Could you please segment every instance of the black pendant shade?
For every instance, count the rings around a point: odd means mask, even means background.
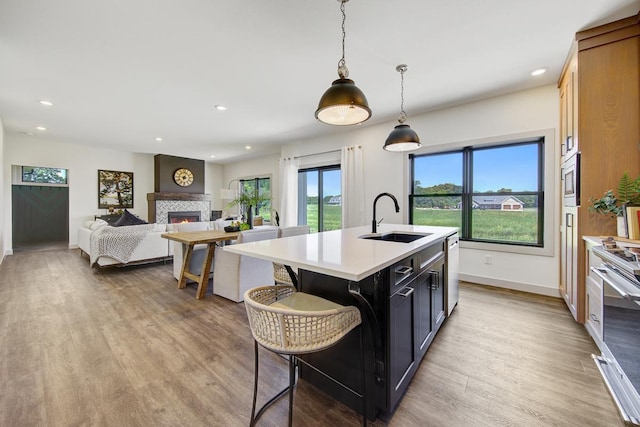
[[[409,125],[404,124],[407,118],[404,109],[404,74],[408,68],[406,64],[401,64],[396,67],[396,69],[401,75],[401,112],[398,121],[400,124],[395,126],[394,130],[389,135],[384,145],[383,150],[399,152],[414,150],[420,148],[422,145],[416,132],[411,129]]]
[[[341,78],[332,82],[331,87],[326,90],[319,102],[318,107],[315,113],[315,118],[322,122],[333,125],[351,125],[361,123],[367,120],[371,117],[371,111],[364,93],[356,86],[353,80],[346,78]]]
[[[398,151],[396,152],[414,150],[420,148],[422,145],[416,132],[411,129],[409,125],[405,124],[398,124],[392,131],[385,142],[384,149],[388,151]]]
[[[315,118],[320,121],[327,124],[341,126],[359,124],[369,119],[371,115],[371,111],[364,93],[355,85],[354,81],[348,78],[349,71],[346,65],[345,54],[345,41],[346,37],[345,24],[346,19],[345,4],[348,0],[338,0],[342,17],[342,56],[338,63],[338,73],[339,79],[333,81],[331,87],[325,91],[320,100],[315,114]]]

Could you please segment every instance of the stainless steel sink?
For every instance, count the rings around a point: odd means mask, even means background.
[[[417,233],[395,232],[388,232],[390,233],[378,234],[367,234],[358,237],[362,239],[376,240],[396,242],[409,243],[427,236],[431,235],[433,233]]]

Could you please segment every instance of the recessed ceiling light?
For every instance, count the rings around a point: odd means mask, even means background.
[[[250,146],[245,146],[245,149],[249,150],[253,148]]]
[[[217,156],[215,155],[210,155],[210,158],[214,158]]]
[[[215,105],[215,108],[220,111],[224,111],[228,108],[222,105]]]
[[[50,101],[44,100],[40,100],[39,103],[44,106],[53,106],[53,103]]]
[[[539,68],[531,72],[531,75],[534,76],[538,76],[544,74],[547,70],[547,68]]]
[[[39,131],[46,131],[46,127],[42,126],[36,126],[36,129]]]
[[[161,137],[155,137],[155,141],[159,142],[163,141],[163,138]]]

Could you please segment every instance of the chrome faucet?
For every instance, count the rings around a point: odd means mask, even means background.
[[[386,196],[390,197],[393,201],[395,205],[395,209],[398,213],[400,209],[396,197],[389,193],[385,192],[376,196],[373,203],[373,212],[372,229],[372,233],[377,233],[377,227],[378,223],[376,219],[376,206],[377,202],[382,196]],[[381,218],[380,223],[382,220]]]

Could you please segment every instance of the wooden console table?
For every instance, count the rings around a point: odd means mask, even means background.
[[[182,267],[178,284],[178,288],[183,289],[186,285],[187,279],[192,279],[198,283],[198,288],[196,294],[196,299],[203,299],[205,295],[208,282],[209,274],[215,251],[216,243],[220,241],[232,240],[236,240],[240,233],[238,232],[228,232],[217,230],[200,231],[171,233],[163,233],[161,237],[182,243],[186,248],[184,255]],[[199,275],[193,273],[188,270],[195,244],[207,244],[207,249],[201,270]]]

